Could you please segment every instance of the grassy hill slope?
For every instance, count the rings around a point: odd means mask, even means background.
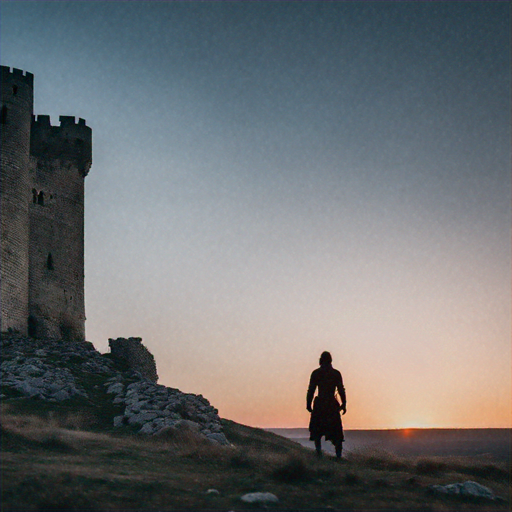
[[[265,431],[223,420],[224,431],[233,446],[225,447],[211,443],[192,431],[171,430],[160,436],[135,435],[129,428],[114,431],[101,422],[101,411],[73,406],[42,405],[31,399],[17,399],[2,408],[1,425],[2,459],[2,511],[97,511],[244,510],[273,509],[277,510],[416,511],[510,511],[510,470],[505,466],[482,459],[429,458],[417,459],[395,457],[389,454],[368,451],[352,454],[341,463],[327,456],[319,460],[314,453],[289,440]],[[437,495],[430,492],[429,485],[462,482],[472,480],[488,487],[503,499],[494,501]],[[241,495],[257,491],[274,493],[279,499],[279,503],[264,505],[247,504],[241,501]]]

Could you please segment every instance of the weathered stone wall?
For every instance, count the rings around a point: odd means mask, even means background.
[[[157,382],[158,378],[155,360],[153,356],[143,344],[141,338],[119,338],[115,339],[109,339],[109,344],[111,351],[112,358],[116,361],[129,368],[140,373],[145,378],[155,383]]]
[[[30,188],[28,171],[31,119],[33,107],[33,76],[30,72],[25,74],[20,70],[1,66],[1,95],[2,99],[1,116],[1,171],[0,198],[1,210],[0,214],[1,228],[1,305],[0,328],[2,332],[12,329],[27,334],[28,305],[29,245],[29,223],[28,212]]]
[[[60,117],[61,127],[51,126],[49,116],[40,116],[32,123],[30,171],[32,182],[32,200],[30,206],[30,241],[29,307],[31,335],[61,339],[85,340],[84,261],[84,178],[91,164],[91,130],[82,119],[75,125],[74,118]]]

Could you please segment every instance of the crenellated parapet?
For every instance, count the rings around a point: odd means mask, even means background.
[[[92,161],[92,132],[91,128],[87,126],[85,120],[80,118],[76,121],[74,116],[59,116],[60,126],[52,126],[48,115],[33,116],[32,124],[30,153],[36,157],[43,157],[49,159],[57,159],[70,161],[76,164],[80,172],[84,177],[88,174]]]
[[[1,77],[2,83],[9,82],[18,82],[23,83],[33,88],[34,76],[32,73],[28,72],[15,68],[11,69],[9,66],[0,66],[1,70]]]

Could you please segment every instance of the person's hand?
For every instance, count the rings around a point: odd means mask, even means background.
[[[310,405],[307,406],[307,411],[311,413],[312,413],[312,409]]]
[[[342,405],[340,411],[341,409],[342,415],[346,414],[346,405]]]

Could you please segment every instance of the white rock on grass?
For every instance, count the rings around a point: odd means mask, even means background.
[[[257,492],[253,493],[249,493],[244,495],[239,499],[244,502],[254,504],[278,503],[279,499],[274,494],[267,492]]]
[[[249,494],[245,494],[240,498],[243,502],[248,503],[278,503],[279,501],[278,497],[270,492],[250,492]]]
[[[443,494],[464,496],[468,497],[489,499],[495,501],[496,497],[492,490],[485,486],[473,481],[467,481],[463,483],[457,483],[446,485],[434,485],[430,487],[432,491]]]
[[[230,444],[229,442],[223,433],[209,433],[211,434],[206,434],[207,439],[215,443],[225,446]]]

